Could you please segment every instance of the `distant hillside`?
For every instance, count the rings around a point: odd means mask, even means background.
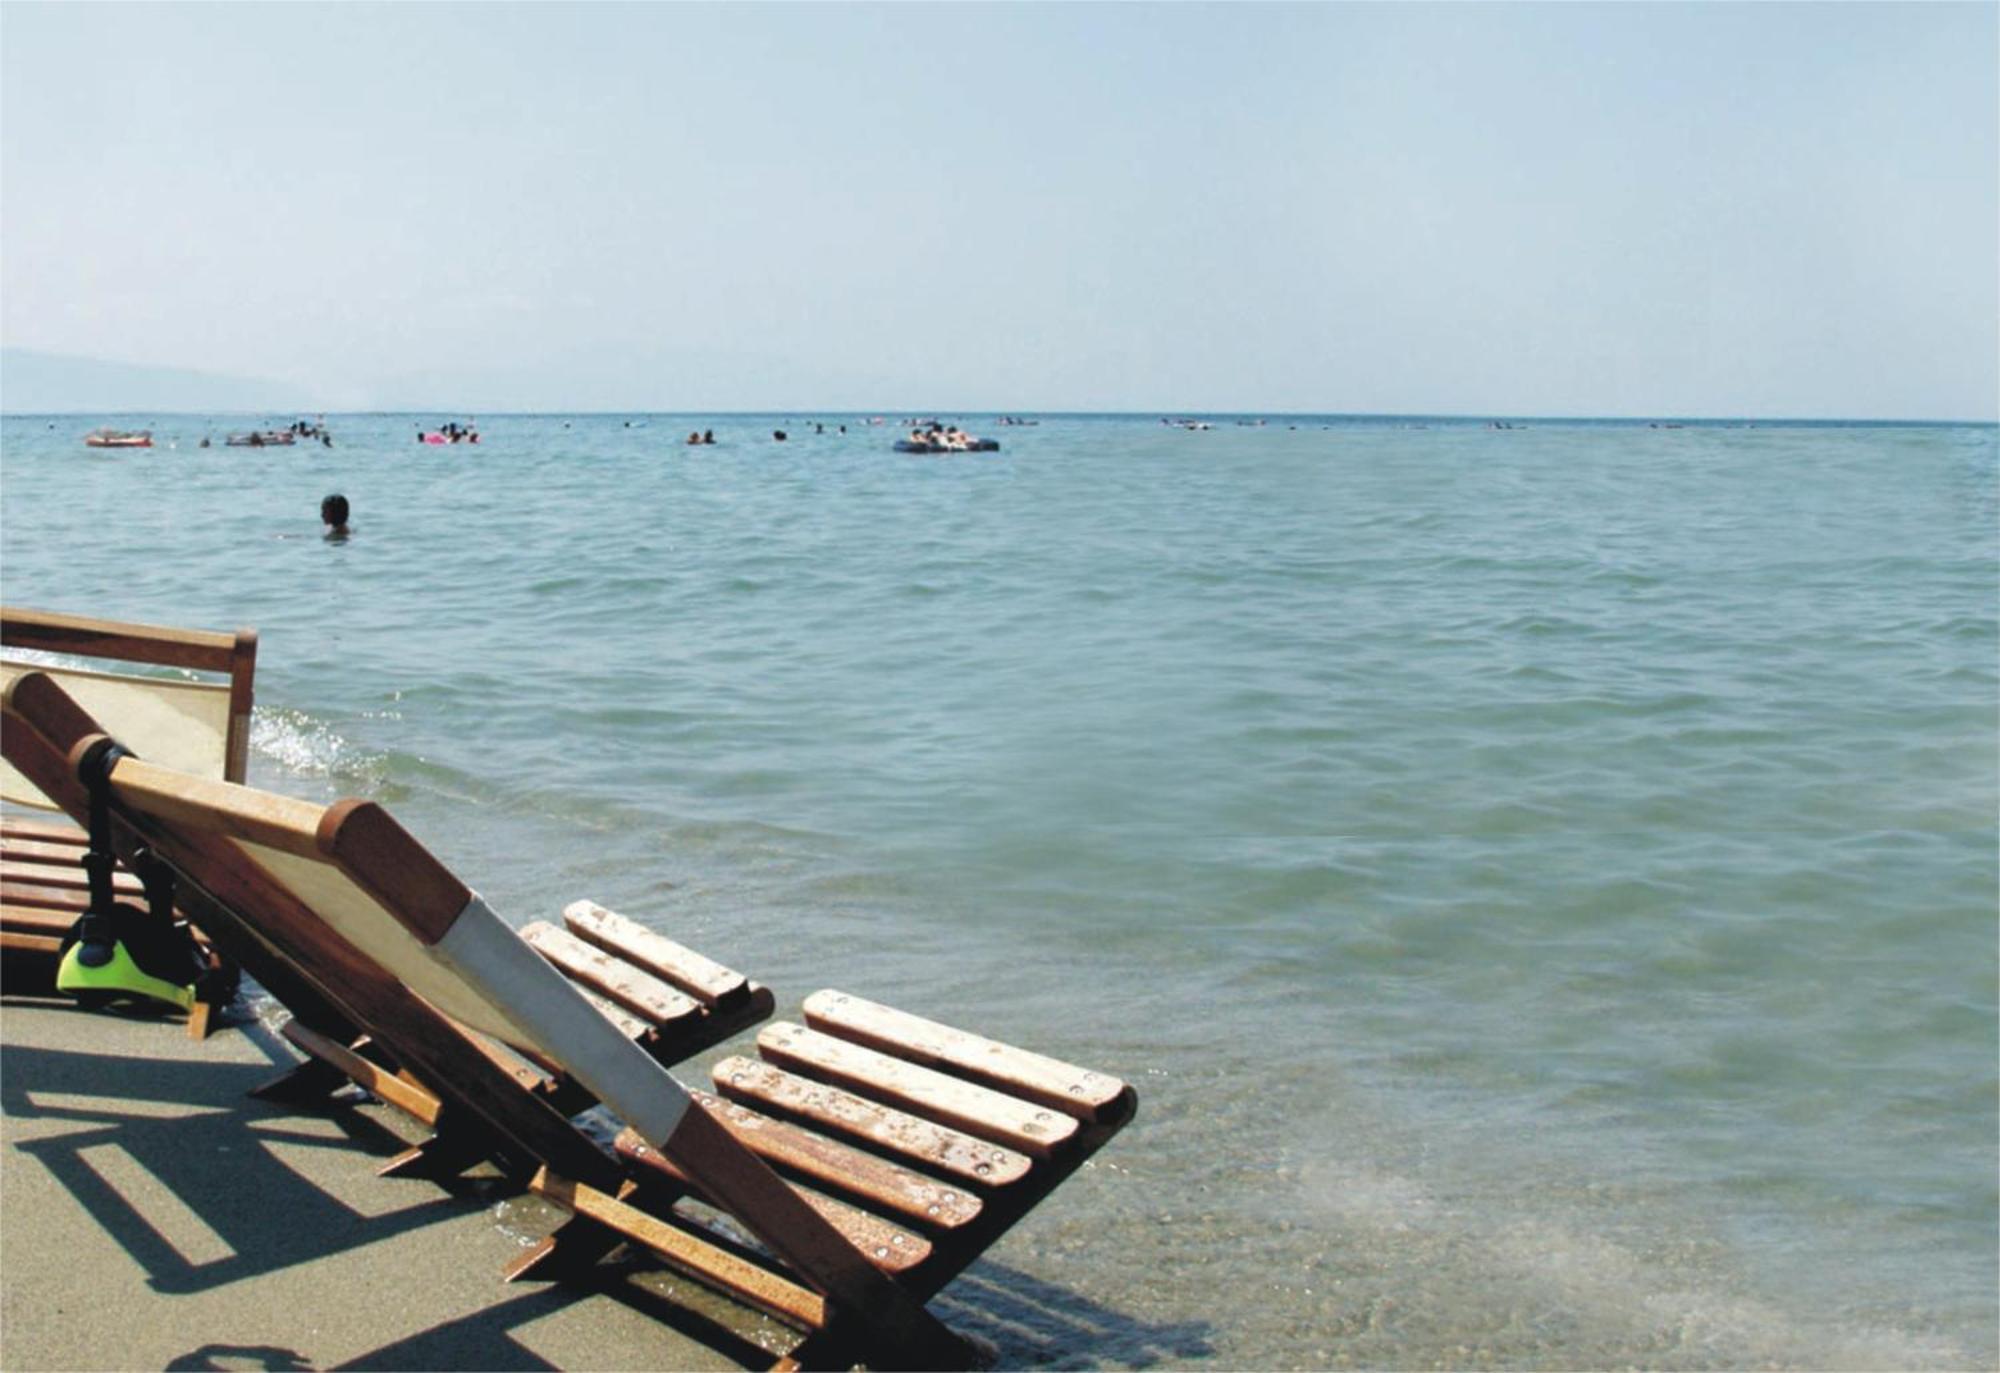
[[[274,381],[39,352],[20,348],[0,348],[0,410],[6,413],[237,412],[289,411],[310,408],[308,399],[297,387]]]

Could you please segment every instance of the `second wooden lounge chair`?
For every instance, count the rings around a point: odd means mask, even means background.
[[[773,1025],[760,1040],[761,1060],[729,1059],[715,1069],[722,1096],[688,1093],[375,804],[321,806],[191,777],[122,754],[53,680],[30,674],[8,687],[5,756],[75,815],[87,808],[92,787],[105,793],[119,847],[147,846],[178,873],[205,927],[313,1031],[336,1043],[365,1034],[501,1153],[535,1162],[534,1189],[575,1214],[514,1271],[549,1277],[586,1267],[620,1243],[640,1244],[680,1271],[804,1330],[798,1362],[909,1367],[971,1366],[978,1353],[925,1309],[925,1302],[1131,1119],[1137,1098],[1123,1082],[831,991],[806,1002],[806,1025]],[[541,1089],[532,1063],[559,1067],[627,1122],[614,1155],[603,1150]],[[727,1214],[754,1245],[703,1222],[689,1200]]]
[[[247,762],[258,635],[249,630],[221,633],[106,620],[14,607],[0,607],[0,685],[30,670],[50,674],[95,717],[155,759],[199,775],[242,782]],[[87,834],[74,825],[9,813],[0,816],[0,973],[8,990],[47,993],[55,989],[59,954],[78,917],[91,906]],[[212,972],[188,1013],[190,1035],[205,1036],[217,1007],[233,992],[233,979],[211,961]],[[55,804],[12,767],[0,763],[0,798],[14,806],[47,811]],[[143,899],[141,880],[131,869],[122,866],[110,875],[112,893],[123,901]],[[82,660],[82,666],[53,667],[26,654]],[[150,667],[174,675],[144,675]]]

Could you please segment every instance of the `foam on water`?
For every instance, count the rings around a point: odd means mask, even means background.
[[[334,417],[334,450],[196,450],[226,420],[164,419],[179,449],[98,456],[76,438],[101,419],[4,421],[0,483],[8,602],[263,632],[252,779],[310,796],[374,795],[516,920],[590,895],[752,971],[787,999],[838,984],[1132,1076],[1144,1094],[1140,1123],[944,1298],[952,1319],[999,1344],[1008,1363],[1261,1366],[1991,1367],[1995,1348],[1997,1103],[2000,482],[1992,427],[1480,427],[1313,420],[1191,433],[1118,418],[1049,420],[989,458],[901,458],[884,427],[818,435],[796,417],[499,417],[477,449],[415,449],[406,418]],[[321,543],[313,514],[330,489],[354,501],[354,539]],[[713,450],[672,439],[714,427]]]
[[[267,764],[279,774],[294,777],[339,778],[351,785],[365,786],[380,782],[382,759],[358,749],[331,726],[305,712],[291,708],[262,706],[252,709],[251,746],[260,764]]]

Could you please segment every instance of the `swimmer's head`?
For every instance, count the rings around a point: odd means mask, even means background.
[[[344,527],[348,521],[350,508],[347,498],[341,494],[330,494],[323,499],[320,508],[320,516],[324,524],[336,528]]]

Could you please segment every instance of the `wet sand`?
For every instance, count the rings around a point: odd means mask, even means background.
[[[196,1045],[177,1024],[129,1020],[11,996],[0,1002],[0,1366],[9,1369],[600,1369],[737,1367],[727,1356],[656,1318],[663,1304],[613,1266],[593,1285],[501,1284],[500,1268],[557,1216],[537,1203],[496,1198],[474,1180],[450,1193],[419,1179],[378,1179],[373,1172],[416,1128],[382,1106],[351,1104],[313,1115],[245,1096],[293,1060],[287,1047],[260,1026],[232,1027]]]

